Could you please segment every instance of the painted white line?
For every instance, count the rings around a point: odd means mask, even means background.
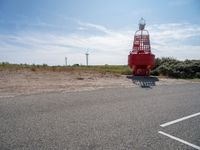
[[[200,147],[191,143],[188,142],[176,137],[169,134],[165,133],[161,131],[158,131],[158,133],[168,137],[175,140],[187,145],[194,148],[198,150],[200,150]]]
[[[12,96],[7,95],[9,96],[0,96],[0,98],[5,98],[16,97],[11,95]]]
[[[179,122],[193,117],[200,115],[200,112],[187,116],[174,120],[160,125],[161,127],[165,127]]]

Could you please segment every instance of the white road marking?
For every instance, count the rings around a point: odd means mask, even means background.
[[[160,125],[161,127],[165,127],[179,122],[193,117],[200,115],[200,112],[187,116],[174,120]]]
[[[175,140],[187,145],[194,148],[198,150],[200,150],[200,147],[191,143],[188,142],[176,137],[169,134],[165,133],[161,131],[158,131],[158,133],[168,137]]]
[[[7,95],[9,96],[0,96],[0,98],[5,98],[16,97],[11,95],[12,96]]]

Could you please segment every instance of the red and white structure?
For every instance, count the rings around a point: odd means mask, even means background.
[[[151,49],[149,32],[146,30],[145,29],[145,21],[142,17],[139,22],[139,31],[138,29],[135,33],[132,50],[128,56],[128,64],[131,69],[132,69],[133,73],[133,75],[138,76],[149,76],[150,74],[150,70],[154,67],[155,63],[155,55],[151,53]]]

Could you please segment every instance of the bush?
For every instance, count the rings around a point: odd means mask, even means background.
[[[124,72],[123,70],[121,74],[126,75],[132,75],[132,70],[129,68],[125,68]]]
[[[76,67],[81,66],[78,64],[74,64],[71,66]]]
[[[152,71],[151,74],[154,75],[162,75],[175,78],[200,78],[200,60],[190,60],[180,61],[173,58],[166,57],[168,58],[156,58],[156,61],[155,66]]]
[[[35,72],[36,70],[37,69],[33,67],[32,66],[31,71]]]

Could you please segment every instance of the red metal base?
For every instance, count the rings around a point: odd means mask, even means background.
[[[154,55],[151,53],[133,53],[131,52],[128,57],[128,64],[131,69],[132,67],[133,73],[133,75],[140,76],[149,76],[150,74],[150,70],[154,67],[155,61],[155,55]]]

